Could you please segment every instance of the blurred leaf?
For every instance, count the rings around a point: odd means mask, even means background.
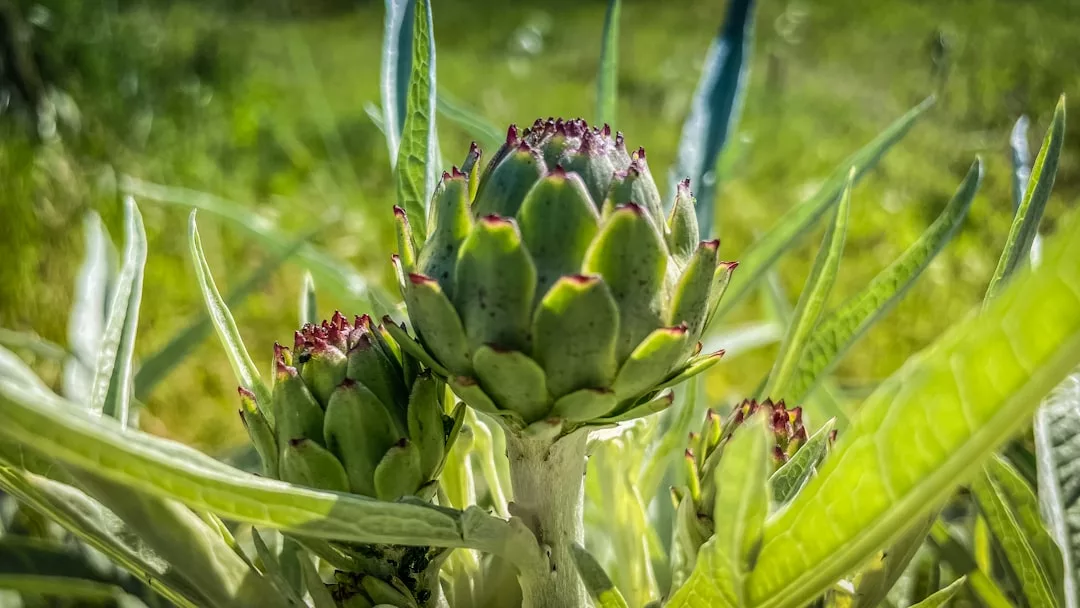
[[[572,547],[572,552],[578,572],[585,586],[594,602],[595,608],[628,608],[626,601],[605,572],[597,560],[580,544],[574,543]]]
[[[308,557],[304,556],[299,561],[300,566],[306,588],[312,599],[313,608],[336,608],[337,604],[320,577],[313,563]]]
[[[1012,198],[1014,214],[1018,211],[1023,201],[1025,192],[1028,185],[1031,173],[1031,165],[1030,150],[1027,138],[1030,122],[1027,116],[1020,116],[1015,123],[1010,133],[1009,141],[1012,170]]]
[[[469,136],[474,138],[481,144],[482,148],[494,151],[501,145],[505,138],[505,133],[491,123],[483,116],[474,110],[466,106],[464,101],[456,98],[441,89],[437,94],[437,110],[441,115],[450,120],[466,131]]]
[[[941,589],[922,601],[915,604],[910,608],[938,608],[950,605],[952,600],[960,590],[966,583],[966,578],[962,577],[946,587]]]
[[[236,377],[242,386],[255,394],[258,407],[269,420],[273,421],[273,415],[270,409],[271,400],[269,391],[263,381],[244,344],[228,306],[222,299],[213,279],[211,271],[203,253],[196,222],[196,211],[192,210],[189,220],[189,243],[193,262],[208,313],[220,340],[225,349]]]
[[[1080,513],[1080,420],[1080,371],[1075,371],[1046,398],[1036,415],[1034,429],[1038,470],[1038,493],[1041,513],[1052,536],[1062,551],[1063,562],[1064,608],[1077,608],[1080,604]]]
[[[682,462],[682,452],[685,446],[687,436],[695,420],[700,405],[699,401],[703,396],[702,378],[698,376],[681,385],[676,391],[676,397],[680,406],[667,409],[670,419],[654,449],[649,451],[639,477],[637,486],[643,496],[655,496],[664,477],[671,468],[674,461]]]
[[[156,596],[136,578],[117,568],[97,553],[82,545],[11,535],[0,537],[0,572],[4,575],[16,575],[61,576],[88,580],[115,586],[130,594],[142,597],[156,605]]]
[[[714,318],[720,319],[745,297],[757,282],[766,276],[766,271],[778,260],[781,255],[796,244],[799,237],[806,233],[825,212],[839,200],[850,171],[854,166],[856,183],[895,144],[904,137],[914,124],[935,103],[932,97],[926,99],[890,125],[871,142],[844,160],[840,164],[812,197],[795,206],[786,213],[771,227],[767,233],[755,242],[740,256],[739,267],[734,274]]]
[[[762,550],[748,587],[752,602],[764,608],[795,607],[809,601],[903,533],[904,524],[938,508],[957,484],[970,477],[989,454],[1028,422],[1040,398],[1080,362],[1080,265],[1074,264],[1080,253],[1080,216],[1056,235],[1041,269],[1026,272],[981,314],[969,316],[885,382],[861,406],[849,429],[839,438],[835,451],[801,493],[767,525]]]
[[[719,350],[725,350],[724,361],[729,361],[738,356],[778,342],[783,338],[784,327],[775,321],[753,321],[745,323],[715,328],[703,347],[703,352],[715,352]]]
[[[435,118],[436,114],[436,73],[434,31],[432,20],[430,0],[415,0],[413,11],[415,17],[412,24],[412,58],[405,114],[395,168],[398,206],[405,210],[416,244],[421,246],[426,237],[426,209],[434,191],[435,184],[432,168],[437,167],[440,161],[437,152]]]
[[[851,197],[852,179],[854,175],[853,170],[836,211],[834,221],[826,232],[812,268],[805,282],[765,388],[760,397],[772,397],[779,399],[801,400],[804,395],[792,393],[789,389],[798,371],[798,364],[809,343],[822,311],[826,304],[837,275],[845,244]]]
[[[882,550],[865,566],[859,572],[856,581],[852,608],[874,608],[880,605],[887,597],[889,591],[893,588],[924,542],[938,514],[934,513],[917,521],[906,529],[900,538]]]
[[[754,0],[732,0],[728,5],[724,21],[707,51],[700,79],[683,126],[676,161],[669,174],[669,190],[673,195],[677,181],[689,177],[697,196],[697,215],[702,237],[711,239],[716,229],[715,202],[718,179],[716,173],[718,160],[737,122],[749,69],[749,58],[753,34]]]
[[[94,379],[94,365],[100,350],[107,309],[113,287],[116,254],[99,215],[91,211],[84,217],[84,256],[76,278],[72,306],[68,320],[68,346],[73,357],[65,364],[63,376],[63,392],[75,399],[89,401]]]
[[[142,360],[134,379],[134,395],[137,400],[146,400],[154,388],[178,366],[215,329],[207,308],[200,310],[196,319],[177,333],[160,349]],[[232,289],[224,301],[226,308],[238,306],[249,296],[263,287],[283,263],[305,245],[312,235],[308,234],[293,241],[289,248],[268,258]],[[305,281],[310,281],[310,273],[305,273]]]
[[[150,200],[202,210],[226,220],[236,228],[252,236],[265,248],[280,255],[296,237],[282,232],[270,221],[233,202],[202,192],[150,183],[131,176],[122,176],[120,186],[123,191]],[[337,259],[324,250],[306,243],[295,255],[303,267],[310,270],[324,288],[328,289],[352,308],[372,310],[377,317],[394,312],[395,299],[379,287],[377,283],[371,282],[349,265]],[[319,219],[320,226],[328,224],[333,214]]]
[[[1054,184],[1065,133],[1065,99],[1063,94],[1056,106],[1052,122],[1032,168],[1023,199],[1016,211],[1013,223],[1003,252],[987,291],[987,299],[993,298],[1003,285],[1028,257],[1033,241],[1037,235],[1040,221]]]
[[[294,587],[286,577],[277,556],[270,551],[258,530],[253,527],[251,531],[252,541],[263,570],[283,595],[290,599],[295,605],[303,605],[301,597],[303,589]]]
[[[931,529],[932,544],[940,555],[952,568],[958,574],[967,577],[968,584],[974,594],[988,608],[1015,608],[996,585],[978,566],[967,550],[949,531],[941,521],[936,521]]]
[[[862,291],[850,298],[818,325],[802,353],[798,370],[783,397],[794,402],[801,400],[817,382],[819,378],[830,370],[865,331],[891,310],[958,230],[966,216],[982,178],[982,160],[976,160],[951,200],[939,216],[905,252],[871,281]]]
[[[79,602],[82,606],[94,605],[98,602],[114,602],[121,608],[145,608],[145,604],[137,598],[124,593],[122,589],[111,584],[97,581],[63,576],[28,575],[24,574],[14,575],[0,574],[0,590],[12,590],[23,594],[70,599]]]
[[[538,557],[535,541],[527,528],[498,519],[475,507],[463,512],[410,502],[382,502],[359,496],[315,490],[264,478],[233,469],[185,445],[132,430],[125,433],[109,419],[92,420],[71,415],[71,405],[51,392],[0,379],[0,433],[21,445],[32,445],[35,451],[136,491],[181,502],[196,510],[211,512],[230,520],[289,532],[296,535],[350,542],[465,547],[501,554],[518,563]]]
[[[618,65],[619,43],[619,25],[621,9],[621,0],[608,0],[602,37],[600,63],[597,79],[597,124],[615,125],[618,97]]]
[[[835,425],[835,419],[830,419],[815,432],[795,454],[769,477],[770,484],[774,500],[777,505],[783,505],[792,499],[811,477],[822,460],[827,455],[830,437]]]
[[[672,608],[689,608],[693,606],[742,607],[751,605],[748,586],[769,509],[769,485],[766,481],[770,460],[767,421],[763,413],[759,413],[746,422],[725,447],[714,474],[716,497],[713,512],[713,534],[699,551],[697,561],[689,580],[677,591],[666,605]]]
[[[310,272],[305,272],[300,297],[299,314],[300,325],[308,323],[315,324],[319,322],[319,317],[314,280]]]
[[[1003,486],[1017,481],[1023,487],[1023,480],[1013,472],[1015,480],[1000,476],[1000,466],[996,470],[991,460],[985,472],[977,477],[971,487],[976,502],[992,533],[1008,562],[1008,569],[1014,577],[1028,604],[1033,608],[1053,607],[1057,605],[1051,571],[1044,562],[1037,546],[1039,539],[1027,536],[1033,532],[1021,518],[1024,512],[1014,512],[1014,498]],[[1034,509],[1036,498],[1028,489],[1030,507]],[[1040,535],[1050,540],[1043,529]]]
[[[142,296],[143,274],[147,253],[147,243],[141,215],[133,199],[128,197],[124,200],[125,214],[125,246],[123,262],[109,306],[107,320],[96,359],[94,380],[87,404],[88,411],[97,416],[104,415],[117,419],[122,427],[128,425],[133,369],[132,361],[138,324],[139,309]],[[74,400],[82,395],[71,395]]]
[[[415,15],[416,0],[385,0],[385,14],[380,73],[380,83],[382,114],[382,128],[387,140],[387,146],[392,167],[396,162],[407,109],[406,102],[412,65],[412,40]]]
[[[32,332],[26,331],[18,331],[0,328],[0,345],[9,349],[29,352],[36,356],[52,361],[62,361],[70,355],[68,351],[60,345],[45,339]]]

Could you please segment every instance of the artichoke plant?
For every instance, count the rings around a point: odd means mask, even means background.
[[[423,370],[409,354],[401,352],[368,315],[357,316],[352,324],[338,311],[319,325],[309,323],[295,333],[293,350],[275,343],[273,388],[269,403],[260,403],[254,393],[240,386],[242,408],[239,413],[269,476],[298,485],[392,501],[414,496],[429,501],[437,488],[437,477],[463,421],[464,405],[460,405],[449,415],[444,414],[445,385]],[[393,601],[425,606],[438,595],[438,570],[446,550],[388,545],[342,545],[336,549],[353,557],[340,563],[333,586],[335,597],[349,606],[362,606]]]
[[[700,355],[700,338],[737,264],[719,259],[719,240],[701,241],[689,180],[682,181],[667,214],[641,147],[630,154],[621,133],[586,125],[585,120],[539,119],[527,130],[510,125],[505,142],[481,173],[477,167],[481,152],[474,144],[461,170],[444,173],[433,199],[424,243],[413,243],[405,213],[398,209],[400,249],[396,260],[402,291],[418,342],[398,333],[398,341],[449,383],[458,396],[474,408],[500,417],[509,428],[518,432],[532,424],[576,426],[624,420],[650,413],[671,402],[658,392],[716,364],[723,351]]]

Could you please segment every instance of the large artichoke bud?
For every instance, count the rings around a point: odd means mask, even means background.
[[[319,325],[308,324],[296,333],[293,350],[275,344],[273,390],[270,404],[256,404],[255,395],[241,388],[242,419],[264,463],[265,474],[293,483],[323,490],[352,493],[385,500],[414,496],[429,500],[435,493],[438,475],[463,419],[463,403],[450,416],[444,415],[445,384],[421,369],[409,353],[401,353],[382,328],[365,315],[350,323],[338,312],[332,319]],[[337,548],[351,557],[354,567],[337,573],[334,594],[346,605],[373,605],[363,603],[424,606],[432,595],[441,549],[376,545],[344,545]],[[393,591],[403,595],[399,603],[384,601]]]
[[[763,411],[773,438],[772,452],[773,472],[777,471],[807,444],[808,438],[801,407],[788,408],[783,400],[773,402],[770,398],[760,402],[748,398],[734,408],[726,422],[721,422],[720,416],[710,409],[699,432],[691,433],[685,455],[688,485],[672,489],[672,496],[677,512],[672,548],[673,590],[681,585],[692,569],[699,549],[713,534],[713,508],[717,491],[714,474],[723,455],[724,447],[746,420]]]
[[[612,137],[610,127],[590,128],[583,120],[546,120],[520,133],[511,125],[506,141],[480,176],[476,175],[480,150],[474,144],[461,171],[446,172],[433,198],[425,241],[416,249],[404,212],[397,208],[400,252],[395,259],[403,294],[418,342],[396,333],[399,342],[450,383],[457,395],[476,408],[502,416],[512,429],[536,422],[603,423],[648,414],[671,402],[659,391],[715,364],[722,352],[700,355],[700,339],[736,264],[719,261],[717,240],[701,242],[688,180],[681,183],[667,215],[641,148],[628,154],[621,133]]]

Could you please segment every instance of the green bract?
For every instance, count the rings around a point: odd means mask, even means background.
[[[582,120],[547,119],[520,133],[512,124],[506,140],[482,174],[477,175],[478,147],[471,148],[463,171],[446,172],[434,196],[424,244],[414,244],[405,214],[398,209],[400,252],[395,258],[403,294],[419,343],[385,323],[405,349],[413,351],[473,407],[500,415],[514,429],[536,422],[601,423],[649,414],[671,401],[658,392],[715,364],[723,352],[700,355],[700,338],[736,265],[718,259],[718,240],[701,241],[688,180],[682,182],[667,214],[641,148],[630,155],[621,134],[611,135],[610,127],[591,128]]]

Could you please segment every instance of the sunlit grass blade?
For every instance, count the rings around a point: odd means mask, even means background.
[[[1036,498],[1020,476],[1000,460],[990,459],[984,472],[977,477],[970,487],[976,502],[1007,562],[1007,570],[1021,591],[1028,605],[1034,608],[1051,608],[1057,606],[1055,587],[1059,578],[1054,577],[1055,571],[1060,578],[1061,556],[1041,524],[1036,513]],[[1017,502],[1018,494],[1022,501]]]
[[[281,255],[297,237],[281,231],[274,223],[234,202],[203,192],[151,183],[131,176],[122,176],[120,182],[121,190],[147,200],[201,210],[228,221],[231,226],[248,235],[269,251]],[[330,291],[347,305],[358,310],[370,310],[379,315],[394,312],[395,299],[375,283],[370,281],[349,265],[337,259],[324,250],[306,243],[296,254],[296,258],[302,267],[311,271],[322,287]],[[320,225],[327,225],[330,218],[321,218]]]
[[[1034,431],[1038,471],[1038,494],[1041,513],[1048,529],[1061,550],[1063,559],[1064,608],[1077,608],[1080,604],[1080,519],[1080,496],[1074,490],[1080,486],[1080,400],[1080,371],[1075,371],[1046,398],[1035,417]]]
[[[777,357],[761,397],[772,397],[777,399],[797,398],[788,391],[798,371],[798,365],[826,304],[837,275],[845,244],[851,197],[852,180],[854,175],[853,170],[836,211],[834,221],[826,232],[811,271],[807,278],[783,340]]]
[[[1025,272],[982,314],[969,316],[885,382],[859,407],[858,414],[818,473],[791,504],[768,522],[760,555],[750,582],[751,602],[764,608],[785,608],[803,605],[896,538],[907,523],[938,508],[956,486],[977,471],[983,460],[1029,421],[1041,398],[1080,362],[1080,264],[1080,216],[1056,235],[1039,270]]]
[[[260,477],[231,468],[188,446],[135,431],[124,433],[109,419],[92,420],[71,415],[71,404],[50,393],[0,379],[0,434],[20,445],[30,445],[41,454],[89,472],[140,493],[181,502],[196,510],[214,513],[225,519],[284,531],[290,534],[351,542],[466,547],[499,554],[531,568],[539,553],[529,529],[491,516],[479,508],[456,511],[410,502],[384,502],[354,495],[320,491]]]
[[[99,551],[115,563],[146,583],[153,590],[181,608],[198,608],[205,600],[197,589],[193,588],[162,560],[137,544],[130,544],[133,536],[123,523],[84,493],[70,486],[16,469],[0,460],[0,489],[44,515],[91,547]],[[199,598],[195,602],[186,598]]]
[[[951,605],[952,600],[961,589],[967,582],[966,576],[961,578],[934,593],[925,599],[910,607],[913,608],[939,608]]]
[[[669,174],[669,190],[673,198],[676,182],[689,177],[696,194],[697,217],[703,238],[711,238],[716,229],[715,200],[719,180],[716,173],[718,160],[738,120],[749,70],[749,58],[751,53],[755,4],[754,0],[734,0],[728,4],[724,21],[707,51],[702,72],[687,116],[683,125],[676,161]]]
[[[987,291],[987,299],[992,299],[1019,267],[1028,259],[1033,242],[1038,233],[1038,227],[1054,184],[1065,134],[1065,98],[1063,94],[1056,107],[1052,121],[1040,150],[1032,167],[1023,198],[1015,214],[1013,223],[1002,254]]]
[[[714,318],[720,319],[745,297],[756,283],[764,278],[768,269],[809,230],[824,213],[839,200],[851,168],[855,168],[856,184],[866,172],[877,164],[881,157],[894,145],[903,138],[916,122],[934,103],[932,96],[920,103],[890,125],[873,140],[840,163],[814,195],[791,209],[780,218],[767,233],[754,243],[740,256],[738,269],[734,274]]]
[[[437,94],[437,110],[439,114],[461,127],[468,135],[476,140],[485,150],[495,151],[505,139],[505,133],[491,123],[484,117],[473,109],[466,106],[465,102],[440,89]]]
[[[267,418],[272,420],[270,393],[263,381],[244,344],[232,315],[216,286],[204,254],[196,223],[196,211],[192,211],[189,221],[189,241],[191,254],[199,284],[208,314],[228,357],[238,382],[256,395],[256,401],[260,409]]]
[[[388,150],[392,166],[397,160],[397,155],[406,114],[406,101],[412,62],[412,42],[414,15],[417,0],[385,0],[385,15],[380,70],[380,86],[382,113],[382,129],[386,137]]]
[[[129,197],[124,200],[125,214],[125,246],[122,265],[109,305],[106,323],[96,360],[94,380],[87,407],[92,414],[109,416],[118,420],[122,427],[127,425],[130,407],[134,349],[142,292],[144,268],[147,254],[147,243],[141,215],[133,199]]]
[[[1028,133],[1030,125],[1030,121],[1026,115],[1018,118],[1010,132],[1009,142],[1012,171],[1011,193],[1014,213],[1020,208],[1030,178],[1032,161],[1030,155],[1030,148],[1028,142]]]
[[[581,544],[573,543],[572,552],[578,572],[589,594],[592,598],[596,608],[628,608],[626,601],[596,559]]]
[[[982,160],[976,160],[951,200],[933,224],[897,259],[878,275],[861,291],[850,298],[820,322],[803,351],[795,374],[782,397],[795,402],[803,398],[865,332],[895,306],[934,258],[954,236],[966,216],[982,178]]]
[[[597,124],[615,125],[618,96],[618,73],[619,25],[621,9],[621,0],[609,0],[606,11],[602,38],[600,62],[597,78],[596,102],[597,106]]]
[[[147,399],[155,387],[171,373],[215,328],[210,316],[209,308],[202,309],[196,319],[177,333],[159,350],[142,360],[134,378],[134,397],[139,400]],[[237,306],[253,293],[261,289],[286,260],[294,254],[307,242],[310,234],[295,240],[291,246],[279,254],[276,253],[262,263],[234,287],[225,298],[224,303],[227,308]],[[310,279],[310,273],[305,276]]]
[[[0,346],[13,350],[29,352],[35,356],[46,360],[59,362],[70,356],[69,351],[62,346],[46,339],[31,331],[18,331],[0,328]]]
[[[436,73],[434,36],[430,0],[415,0],[413,7],[411,62],[403,123],[395,168],[398,206],[405,210],[416,243],[419,247],[426,238],[426,210],[435,186],[435,175],[433,171],[439,163],[435,118],[436,114]]]
[[[75,282],[72,306],[69,313],[67,338],[72,357],[65,364],[63,372],[63,391],[74,399],[88,402],[94,377],[94,367],[99,351],[116,270],[116,253],[99,215],[91,211],[84,219],[84,254]]]
[[[34,597],[46,597],[75,602],[79,605],[97,605],[102,602],[111,603],[129,608],[146,607],[144,603],[136,597],[128,594],[122,589],[114,584],[68,576],[54,575],[56,576],[0,573],[0,590],[12,591]]]

